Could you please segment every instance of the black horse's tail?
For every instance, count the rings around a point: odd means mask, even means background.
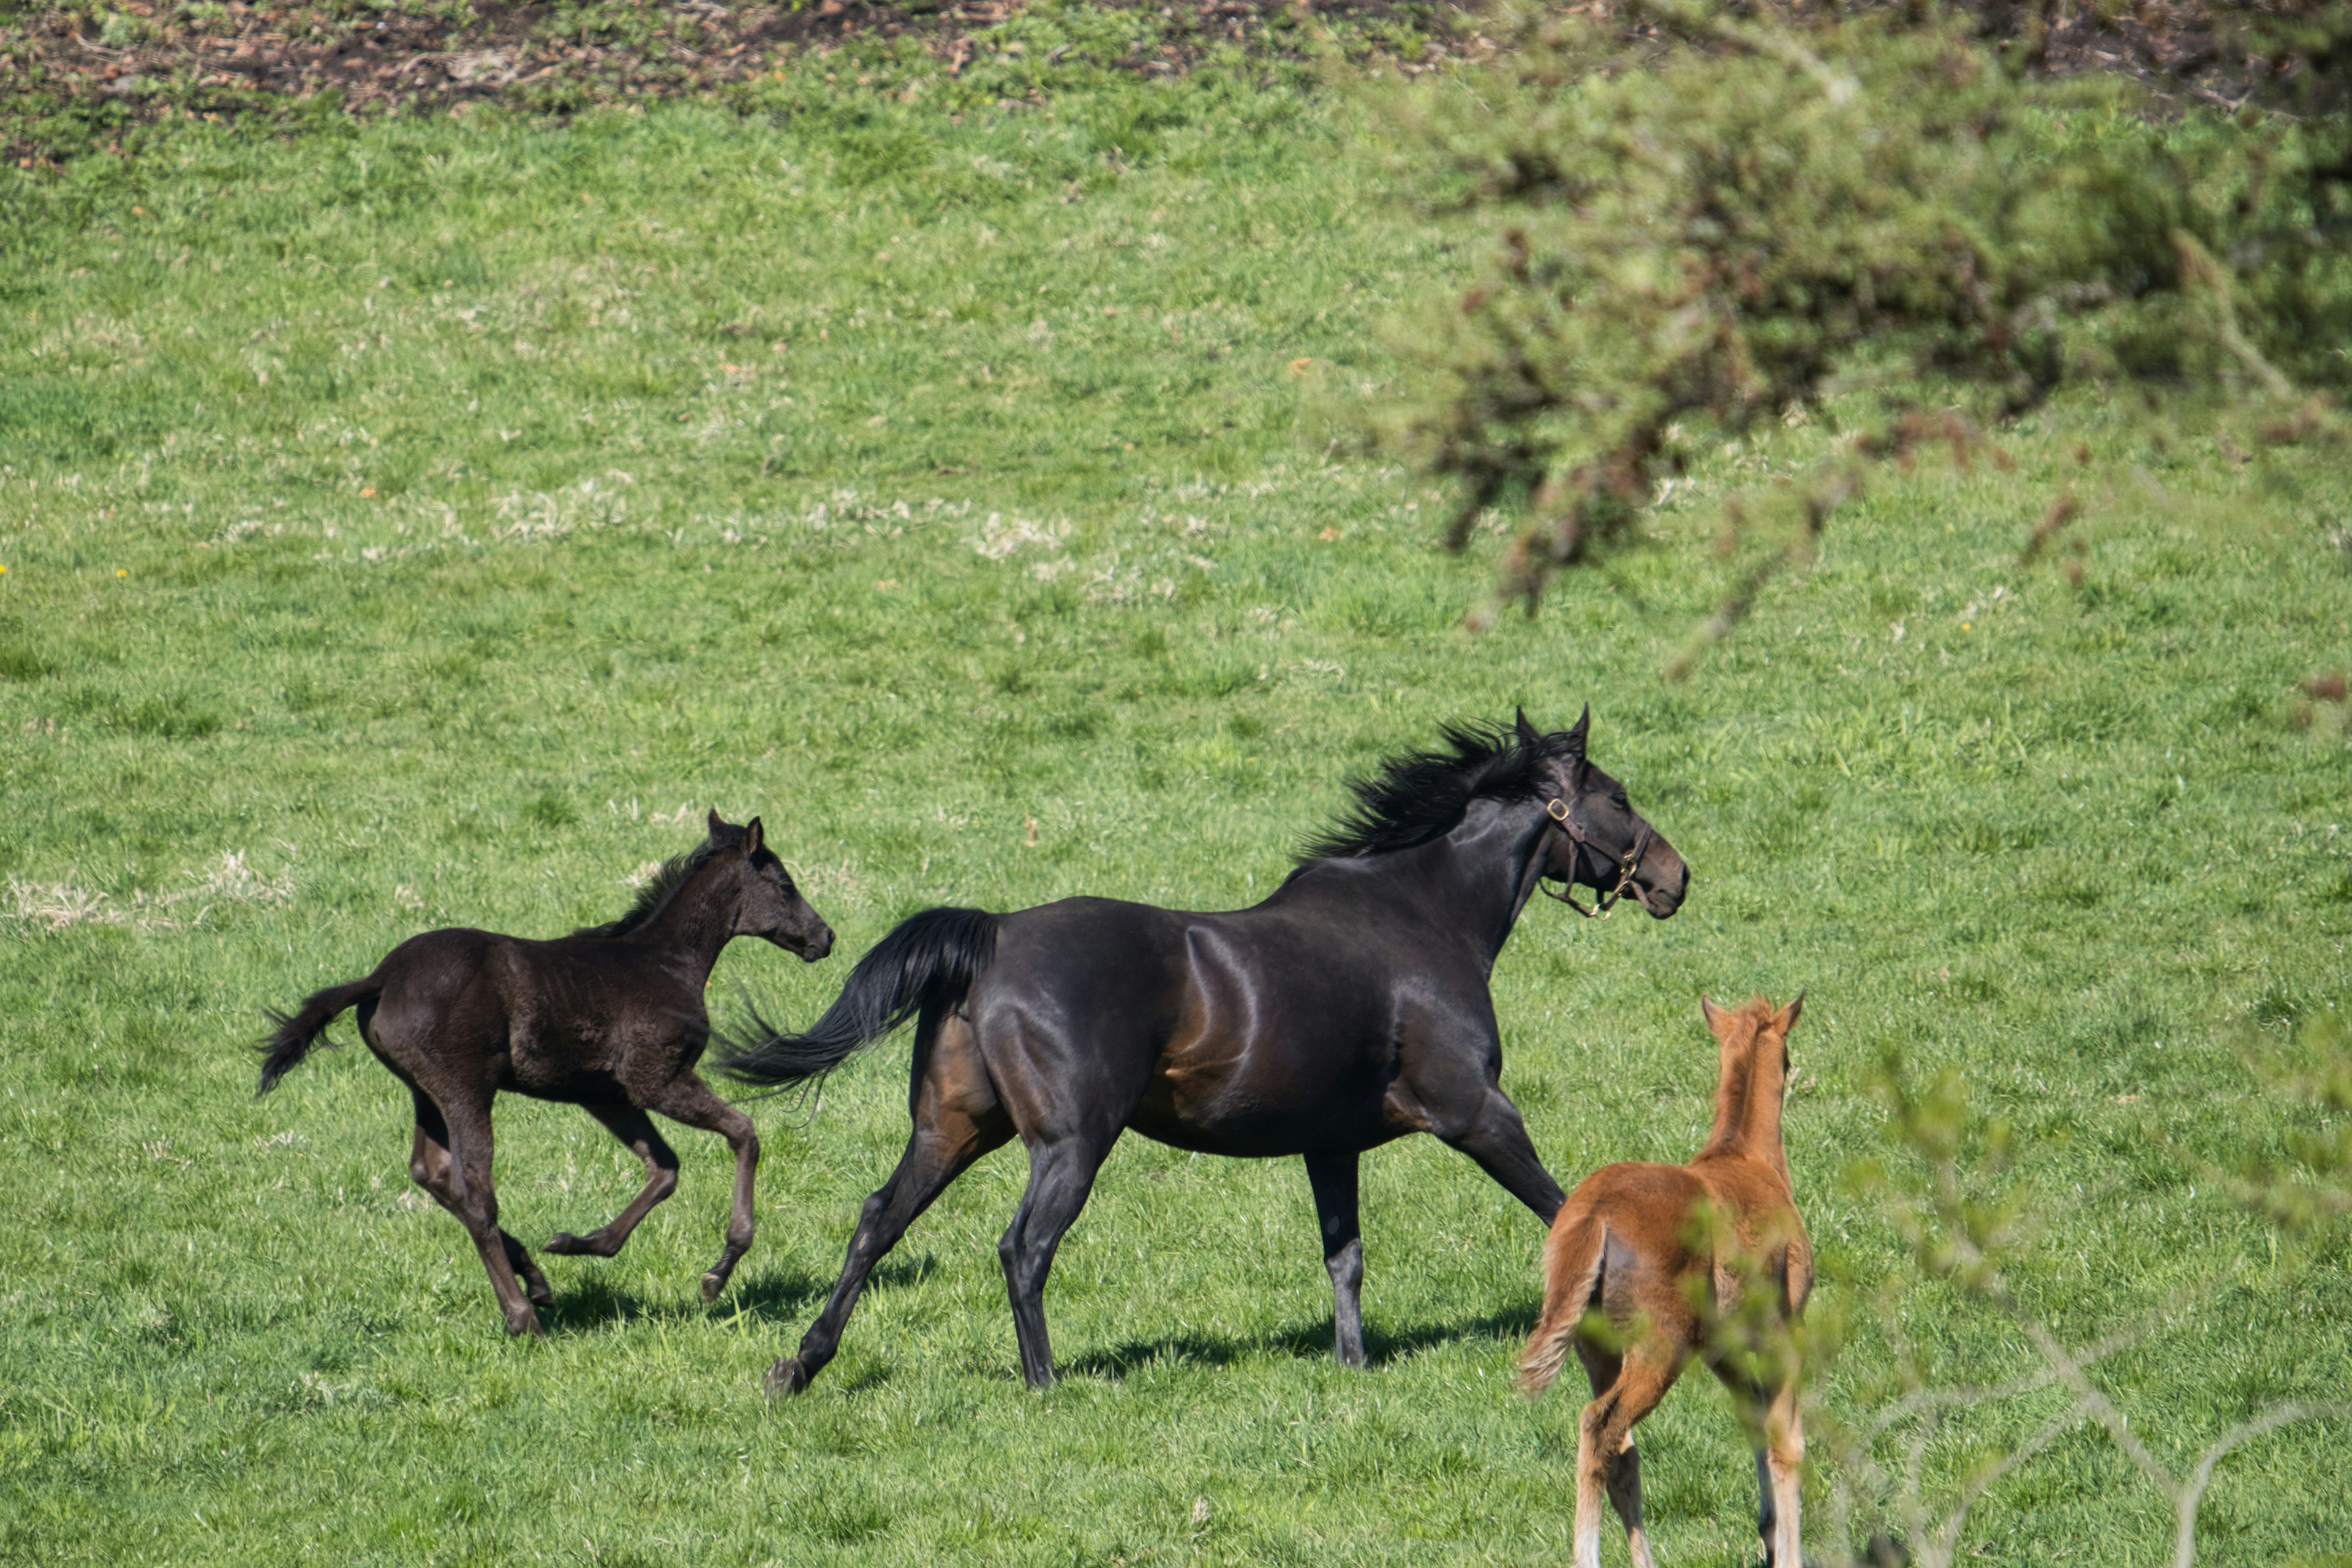
[[[256,1048],[265,1056],[257,1096],[268,1093],[284,1074],[303,1060],[321,1038],[331,1021],[357,1003],[381,994],[384,986],[379,972],[362,980],[320,990],[307,998],[291,1016],[270,1009],[268,1015],[276,1026],[269,1037]]]
[[[921,911],[898,925],[858,961],[837,999],[809,1030],[795,1035],[772,1028],[753,1010],[749,1037],[732,1042],[716,1066],[741,1081],[782,1089],[819,1080],[860,1048],[889,1035],[920,1010],[941,1011],[961,1000],[993,957],[998,917],[979,910],[946,907]]]

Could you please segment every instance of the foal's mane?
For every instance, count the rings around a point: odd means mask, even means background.
[[[1356,802],[1343,817],[1302,844],[1298,858],[1302,865],[1314,860],[1361,857],[1410,848],[1439,837],[1459,825],[1473,802],[1480,798],[1525,799],[1538,793],[1542,763],[1570,752],[1567,736],[1544,736],[1530,743],[1508,730],[1463,724],[1443,725],[1440,748],[1409,751],[1388,758],[1376,773],[1349,783]]]
[[[656,917],[698,868],[720,850],[740,840],[742,828],[730,826],[734,837],[709,837],[694,847],[667,859],[638,889],[629,908],[619,919],[606,924],[579,928],[571,934],[576,937],[622,937],[638,929]]]

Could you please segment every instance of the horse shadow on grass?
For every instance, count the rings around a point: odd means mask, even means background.
[[[797,1269],[764,1269],[739,1276],[719,1300],[704,1303],[692,1276],[682,1279],[676,1291],[642,1290],[614,1281],[609,1276],[590,1272],[559,1285],[553,1304],[540,1310],[550,1336],[585,1333],[627,1322],[678,1323],[696,1321],[731,1321],[740,1316],[760,1326],[776,1326],[796,1321],[824,1298],[831,1282]]]
[[[1118,1381],[1156,1362],[1222,1367],[1258,1354],[1305,1360],[1331,1359],[1336,1330],[1328,1314],[1318,1325],[1303,1325],[1252,1335],[1222,1335],[1195,1331],[1134,1341],[1080,1355],[1062,1364],[1067,1373]],[[1365,1325],[1364,1341],[1368,1367],[1380,1368],[1401,1363],[1425,1351],[1461,1342],[1491,1340],[1514,1348],[1525,1340],[1539,1317],[1541,1300],[1530,1297],[1475,1319],[1402,1326],[1391,1330]]]

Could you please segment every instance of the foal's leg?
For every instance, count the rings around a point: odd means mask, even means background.
[[[1117,1137],[1116,1128],[1105,1138],[1081,1131],[1051,1142],[1032,1143],[1030,1177],[1024,1198],[1000,1244],[1024,1377],[1031,1388],[1044,1389],[1054,1382],[1053,1363],[1042,1302],[1044,1288],[1061,1238],[1082,1209],[1100,1165]]]
[[[453,1157],[450,1185],[458,1202],[452,1207],[475,1241],[512,1335],[543,1335],[544,1330],[517,1279],[506,1248],[509,1239],[498,1226],[498,1205],[491,1173],[494,1147],[489,1093],[474,1100],[457,1099],[440,1106],[449,1137],[447,1146]]]
[[[976,1160],[1007,1142],[1013,1132],[1009,1117],[992,1100],[968,1108],[941,1106],[928,1081],[915,1112],[915,1127],[893,1176],[866,1200],[837,1282],[821,1314],[805,1333],[795,1356],[778,1361],[767,1373],[767,1386],[772,1394],[798,1394],[836,1354],[839,1341],[870,1272],[942,1190]]]
[[[641,1159],[647,1177],[644,1187],[617,1217],[584,1237],[560,1231],[546,1242],[542,1250],[558,1255],[585,1255],[608,1258],[617,1254],[646,1215],[673,1193],[678,1181],[678,1158],[642,1110],[624,1102],[586,1103],[583,1106]]]
[[[1599,1568],[1600,1509],[1604,1492],[1627,1531],[1629,1552],[1635,1568],[1655,1568],[1642,1521],[1639,1458],[1632,1436],[1633,1426],[1657,1405],[1676,1378],[1675,1364],[1637,1344],[1621,1356],[1589,1355],[1585,1360],[1595,1394],[1580,1415],[1574,1568]]]
[[[1759,1528],[1765,1543],[1767,1568],[1801,1568],[1801,1475],[1804,1447],[1796,1386],[1791,1383],[1776,1393],[1766,1412],[1765,1446],[1759,1453]]]
[[[455,1163],[448,1148],[448,1132],[436,1105],[420,1090],[412,1089],[417,1121],[409,1169],[413,1180],[453,1215],[463,1218],[454,1183]],[[552,1305],[552,1287],[519,1241],[501,1230],[500,1239],[509,1265],[524,1285],[529,1300],[539,1306]]]
[[[726,1286],[734,1268],[753,1242],[754,1232],[753,1194],[760,1149],[755,1129],[750,1117],[717,1095],[690,1069],[671,1081],[650,1103],[650,1109],[685,1124],[719,1133],[727,1140],[736,1160],[732,1205],[722,1252],[717,1263],[702,1277],[701,1290],[705,1301],[715,1300]]]
[[[1363,1268],[1359,1215],[1359,1154],[1353,1152],[1339,1154],[1309,1154],[1304,1160],[1315,1202],[1327,1267],[1334,1291],[1335,1355],[1340,1364],[1356,1368],[1365,1365],[1360,1305],[1360,1292]]]

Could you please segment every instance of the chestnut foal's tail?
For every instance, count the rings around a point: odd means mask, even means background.
[[[1555,1230],[1546,1247],[1547,1291],[1543,1312],[1518,1363],[1518,1384],[1522,1393],[1531,1399],[1549,1388],[1568,1360],[1585,1313],[1593,1302],[1600,1282],[1607,1229],[1601,1220],[1590,1216]]]
[[[367,978],[315,992],[290,1016],[270,1009],[268,1015],[276,1026],[269,1037],[256,1048],[265,1055],[257,1096],[268,1093],[285,1073],[299,1063],[320,1041],[330,1024],[344,1011],[362,1001],[380,994],[384,987],[380,970]]]
[[[819,1081],[856,1050],[890,1034],[919,1011],[934,1016],[958,1004],[994,955],[998,918],[979,910],[942,907],[923,911],[898,924],[859,960],[836,1000],[808,1031],[797,1035],[772,1028],[752,1010],[752,1038],[731,1042],[717,1067],[739,1080],[780,1090]]]

